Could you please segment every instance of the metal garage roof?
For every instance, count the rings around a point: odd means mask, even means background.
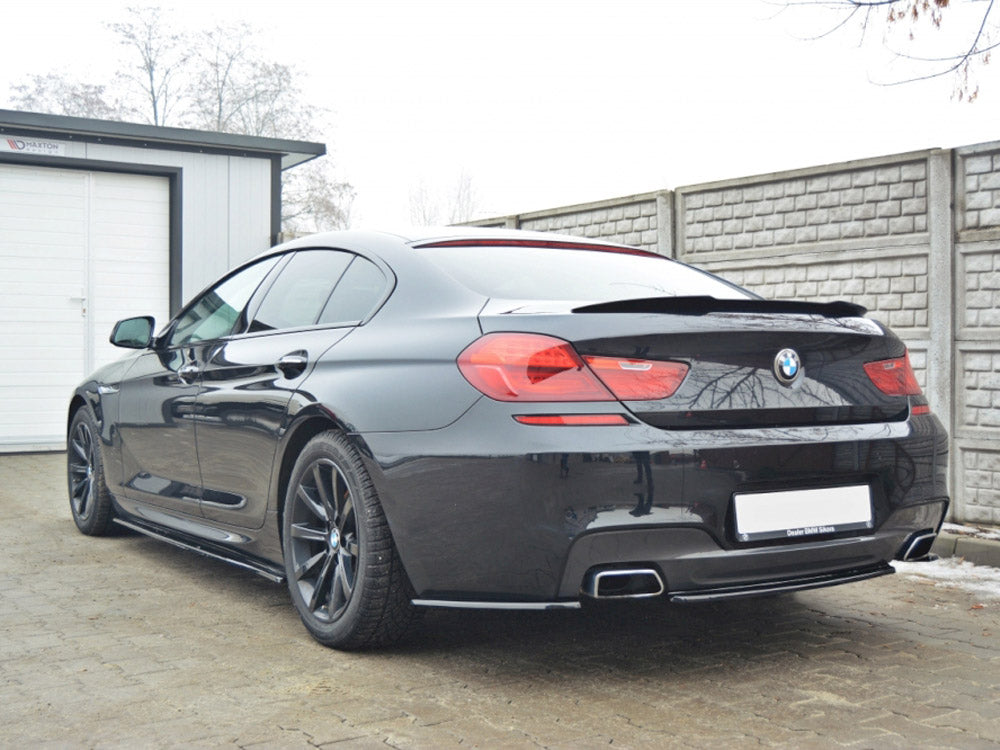
[[[326,154],[326,145],[321,143],[251,136],[75,117],[0,109],[0,134],[16,131],[18,134],[57,138],[61,140],[92,142],[199,152],[225,153],[266,158],[280,156],[282,169],[286,169]]]

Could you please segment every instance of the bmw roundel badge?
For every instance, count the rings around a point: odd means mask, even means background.
[[[787,348],[782,350],[776,355],[773,367],[776,378],[782,384],[788,386],[796,381],[801,371],[801,361],[799,356],[793,349]]]

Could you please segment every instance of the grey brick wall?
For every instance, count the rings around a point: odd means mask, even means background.
[[[720,251],[757,249],[817,242],[911,234],[927,230],[927,170],[924,161],[913,162],[855,169],[830,173],[692,191],[683,190],[683,252],[693,259]]]
[[[966,229],[978,229],[1000,226],[1000,151],[987,151],[970,154],[962,159],[963,177],[962,191],[965,197],[962,227]]]
[[[965,386],[961,412],[962,424],[971,427],[981,427],[991,429],[1000,429],[1000,352],[990,351],[972,351],[964,353],[961,359],[961,378]]]
[[[550,212],[523,215],[519,217],[519,229],[558,232],[636,246],[657,252],[658,235],[657,199],[655,193],[607,202],[574,206]]]
[[[969,328],[984,329],[1000,329],[1000,254],[992,252],[966,254],[963,258],[964,271],[962,280],[964,284],[964,325]]]
[[[785,262],[763,267],[722,270],[723,274],[733,282],[771,299],[808,299],[822,301],[849,299],[868,308],[872,315],[894,328],[925,328],[928,324],[928,276],[926,255],[876,260],[836,261],[797,265]]]
[[[560,232],[632,244],[692,263],[770,298],[847,299],[868,307],[872,316],[890,325],[907,343],[917,377],[952,437],[952,519],[1000,524],[1000,141],[950,150],[916,152],[720,182],[482,221],[477,224]]]
[[[964,498],[964,519],[973,523],[1000,524],[1000,484],[997,480],[1000,476],[1000,452],[987,450],[967,449],[962,452],[962,467]]]
[[[956,472],[955,489],[957,512],[968,521],[1000,524],[1000,143],[989,143],[957,149],[955,153],[955,178],[954,191],[956,227],[955,256],[956,279],[955,388],[956,413],[952,431],[954,449],[960,470]]]

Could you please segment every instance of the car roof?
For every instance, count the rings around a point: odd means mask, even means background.
[[[555,233],[494,227],[446,226],[442,227],[406,227],[395,230],[343,230],[311,234],[274,246],[236,266],[233,271],[270,256],[305,249],[338,249],[357,253],[385,264],[394,271],[412,272],[418,267],[438,273],[444,273],[423,258],[414,248],[433,246],[442,247],[462,246],[464,240],[468,240],[470,245],[488,246],[495,240],[497,245],[537,245],[550,247],[562,244],[579,249],[583,246],[597,250],[614,251],[664,258],[656,253],[604,240]]]
[[[345,230],[313,234],[276,246],[273,250],[303,247],[349,247],[356,244],[365,244],[365,240],[376,241],[392,238],[410,245],[419,245],[439,241],[451,241],[468,239],[480,242],[484,240],[535,240],[548,243],[561,241],[602,247],[627,248],[631,246],[599,239],[537,231],[494,227],[462,226],[436,226],[432,227],[406,227],[384,230]]]

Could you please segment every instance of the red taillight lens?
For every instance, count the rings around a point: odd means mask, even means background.
[[[902,357],[877,361],[864,364],[864,369],[872,381],[883,393],[893,396],[920,395],[922,392],[911,366],[907,353]]]
[[[491,398],[501,401],[612,401],[614,397],[586,366],[568,342],[546,335],[518,333],[493,333],[480,338],[467,347],[458,358],[458,366],[463,375],[475,388]]]
[[[458,358],[459,369],[468,381],[485,395],[500,401],[567,401],[656,400],[668,397],[677,390],[690,368],[685,363],[596,356],[580,357],[568,342],[550,336],[522,333],[492,333],[479,339],[466,348]]]
[[[584,356],[585,361],[605,385],[621,400],[657,400],[669,397],[674,394],[690,369],[687,364],[676,362],[626,359],[594,356]]]

